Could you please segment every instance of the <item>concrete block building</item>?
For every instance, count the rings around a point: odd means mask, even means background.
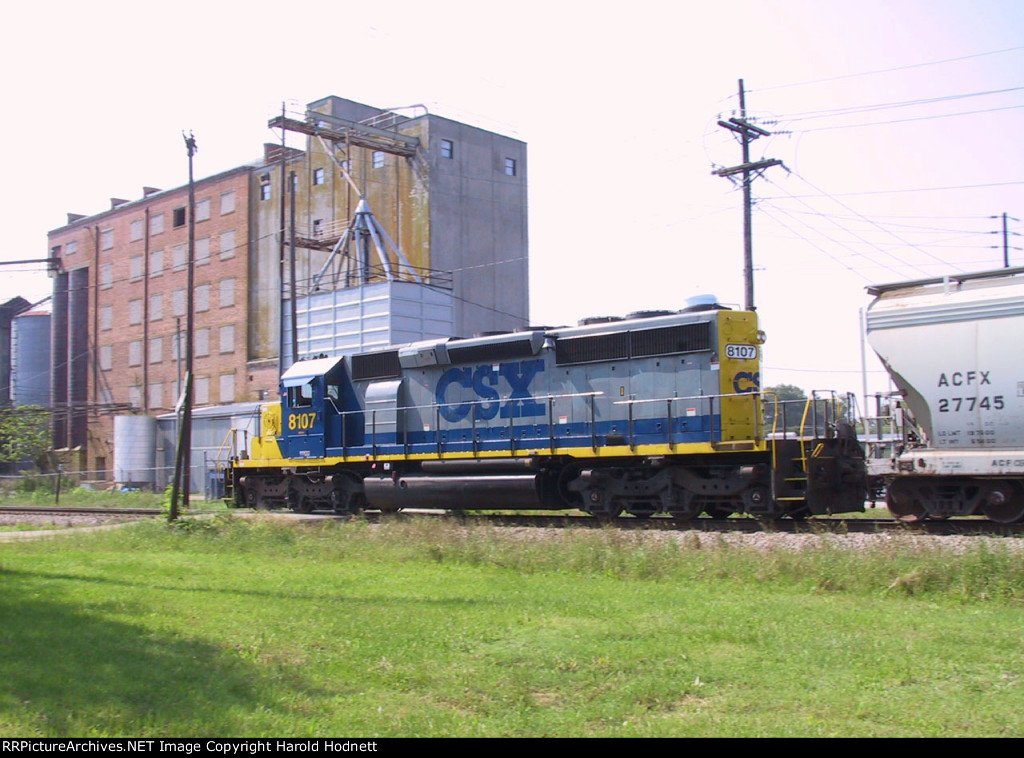
[[[194,182],[194,403],[196,407],[250,403],[277,396],[280,370],[324,346],[370,348],[401,335],[462,336],[521,327],[528,323],[527,158],[524,142],[415,109],[397,113],[330,96],[313,103],[301,114],[284,113],[269,124],[273,129],[305,135],[305,150],[268,143],[260,160]],[[54,448],[66,451],[67,462],[96,479],[114,479],[114,416],[160,416],[173,412],[183,380],[189,250],[188,185],[166,190],[146,187],[138,200],[112,198],[108,210],[89,216],[69,214],[67,224],[48,233],[49,253],[61,263],[53,279],[51,330],[51,404],[54,411]],[[381,301],[389,327],[369,330],[361,318],[346,324],[345,308],[323,303]],[[411,311],[398,306],[405,301],[416,301]],[[203,471],[190,480],[201,487]]]

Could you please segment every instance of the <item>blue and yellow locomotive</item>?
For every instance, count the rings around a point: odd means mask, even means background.
[[[329,508],[341,513],[367,508],[388,511],[404,508],[485,509],[578,509],[600,517],[668,515],[678,519],[742,512],[766,517],[862,511],[866,492],[863,454],[851,426],[840,417],[834,399],[810,402],[780,425],[781,413],[770,414],[774,425],[765,424],[767,399],[760,391],[761,334],[755,314],[706,303],[680,312],[644,312],[621,319],[600,319],[574,327],[542,328],[464,339],[439,339],[297,362],[281,376],[281,401],[263,406],[260,431],[249,454],[234,461],[230,473],[235,505],[260,509],[285,506],[300,512]]]

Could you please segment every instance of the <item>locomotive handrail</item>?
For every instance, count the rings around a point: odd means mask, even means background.
[[[380,413],[394,418],[385,423],[400,425],[399,415],[408,411],[429,411],[433,417],[436,453],[440,458],[444,455],[446,443],[442,436],[443,426],[443,410],[447,408],[467,408],[462,417],[468,416],[471,424],[471,453],[475,458],[480,452],[477,431],[477,414],[471,411],[476,407],[527,401],[546,402],[549,450],[554,451],[557,444],[554,421],[554,405],[557,400],[586,399],[589,415],[590,446],[595,452],[600,447],[596,427],[596,398],[606,396],[602,390],[591,392],[549,394],[518,398],[508,396],[443,403],[396,406],[392,408],[362,408],[344,411],[340,409],[335,399],[329,396],[324,397],[340,421],[342,455],[346,455],[351,443],[347,420],[356,416],[368,417],[364,429],[369,438],[369,446],[374,456],[379,453]],[[668,422],[667,436],[669,448],[674,450],[677,443],[673,430],[673,418],[684,418],[682,413],[673,413],[673,403],[697,401],[707,405],[711,425],[710,432],[712,442],[721,440],[722,428],[716,428],[715,416],[716,408],[725,399],[749,398],[752,403],[762,399],[763,393],[747,392],[743,393],[723,393],[623,400],[612,401],[612,405],[624,405],[628,406],[628,445],[632,451],[637,445],[633,407],[640,404],[664,403]],[[508,413],[509,452],[514,453],[516,448],[516,426],[514,413]],[[762,439],[762,419],[755,413],[753,417],[753,442]],[[408,456],[410,452],[408,434],[402,440],[403,455]]]
[[[549,434],[549,447],[553,452],[555,441],[551,423],[553,419],[553,401],[559,399],[568,399],[589,398],[591,441],[593,449],[597,450],[597,441],[594,429],[596,418],[594,398],[606,394],[600,390],[591,392],[539,395],[526,398],[499,397],[495,399],[470,400],[440,404],[436,403],[396,407],[392,409],[368,409],[364,408],[346,411],[340,410],[334,399],[329,396],[324,397],[334,409],[341,421],[341,446],[343,456],[348,447],[346,417],[370,414],[371,448],[375,457],[377,453],[377,412],[395,413],[397,422],[397,414],[402,411],[421,410],[433,410],[437,452],[439,457],[443,456],[443,442],[441,436],[441,412],[443,408],[487,405],[491,404],[529,400],[537,401],[546,400],[548,404]],[[472,431],[472,452],[475,457],[478,453],[476,434],[476,413],[466,413],[471,417]],[[515,451],[515,432],[514,415],[509,413],[510,453]],[[403,445],[403,455],[409,455],[408,440],[406,435]]]
[[[671,406],[673,402],[680,401],[709,400],[708,408],[711,426],[711,439],[715,440],[714,420],[715,416],[715,401],[730,398],[751,398],[752,402],[762,396],[760,392],[741,392],[739,393],[727,393],[640,399],[628,399],[617,401],[613,401],[613,405],[629,405],[629,420],[630,447],[633,448],[633,418],[632,409],[634,405],[653,403],[667,403],[668,421],[668,435],[670,449],[674,449],[674,442],[672,436],[672,419]],[[759,434],[760,420],[755,412],[753,416],[754,422],[754,432],[753,441],[760,439]],[[721,442],[721,427],[718,431],[718,441]]]

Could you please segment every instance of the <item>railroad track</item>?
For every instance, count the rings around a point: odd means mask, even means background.
[[[50,506],[0,506],[0,514],[18,514],[67,516],[78,515],[144,516],[161,516],[162,510],[154,508],[126,508],[104,507],[72,507]]]
[[[762,520],[751,518],[712,519],[702,518],[684,521],[656,517],[647,519],[627,517],[605,520],[583,515],[549,514],[503,514],[489,513],[459,514],[442,511],[416,511],[383,514],[371,510],[358,517],[375,522],[421,518],[441,518],[476,524],[488,524],[499,527],[569,528],[614,528],[626,530],[727,532],[750,533],[768,532],[805,534],[822,533],[845,534],[900,533],[933,535],[1024,536],[1024,523],[1005,525],[978,519],[956,519],[910,523],[892,519],[853,519],[837,517],[825,518]],[[89,515],[136,518],[163,516],[164,511],[154,508],[74,507],[46,506],[0,506],[0,514],[65,517]],[[327,519],[345,520],[352,517],[337,515],[330,511],[315,511],[311,516]],[[282,510],[270,512],[283,516],[301,516]],[[186,516],[200,515],[204,511],[190,510],[182,514]],[[242,509],[236,513],[253,513]]]

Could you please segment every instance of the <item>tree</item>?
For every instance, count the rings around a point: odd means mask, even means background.
[[[32,405],[0,408],[0,463],[15,463],[28,460],[38,462],[49,449],[50,435],[50,412],[42,407]]]
[[[763,389],[765,413],[766,428],[770,430],[775,427],[777,431],[791,431],[799,429],[807,399],[805,392],[801,388],[787,384],[781,384]],[[779,423],[775,425],[776,413],[779,418]]]

